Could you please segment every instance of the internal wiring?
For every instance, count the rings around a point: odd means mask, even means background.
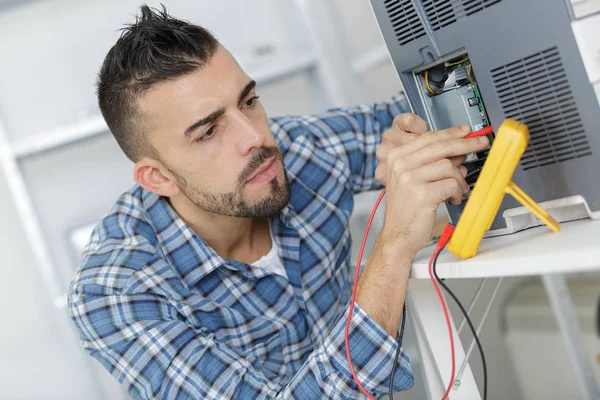
[[[432,89],[429,82],[429,78],[428,73],[430,71],[425,71],[424,75],[424,79],[425,81],[426,87],[430,94],[435,94],[435,93]]]
[[[467,65],[465,68],[466,73],[469,81],[472,85],[473,82],[473,79],[471,74],[472,72],[472,67],[471,65]]]
[[[446,66],[452,66],[460,64],[465,62],[469,60],[469,57],[465,57],[465,58],[459,61],[458,61],[451,63],[447,63]]]

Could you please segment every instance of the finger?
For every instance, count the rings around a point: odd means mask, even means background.
[[[448,178],[443,180],[437,181],[429,184],[428,189],[435,193],[439,196],[437,199],[437,204],[441,203],[445,201],[449,201],[453,204],[458,205],[462,203],[463,195],[460,185],[454,178]]]
[[[405,113],[397,115],[394,119],[394,125],[398,126],[402,130],[406,132],[417,134],[421,134],[427,131],[427,125],[426,121],[419,116],[413,113]]]
[[[463,193],[468,193],[469,187],[465,179],[468,170],[463,166],[456,167],[449,159],[443,159],[436,162],[413,170],[408,173],[412,174],[415,182],[435,182],[450,178],[454,179],[458,182]]]
[[[479,137],[470,139],[456,139],[434,142],[424,147],[419,149],[411,154],[405,156],[405,162],[407,166],[414,168],[424,165],[434,163],[442,159],[465,155],[471,153],[480,151],[486,148],[489,144],[487,137]]]
[[[462,156],[457,156],[451,157],[449,158],[455,166],[458,166],[464,163],[466,159],[466,156],[464,155],[460,155]]]
[[[472,131],[468,125],[460,125],[462,126],[453,127],[448,129],[437,131],[430,131],[415,137],[415,139],[403,146],[401,150],[403,154],[410,154],[415,152],[422,148],[427,146],[435,142],[456,139],[462,138]]]

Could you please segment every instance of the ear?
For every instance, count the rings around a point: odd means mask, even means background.
[[[147,158],[143,158],[134,165],[134,179],[143,188],[164,197],[171,197],[179,193],[180,190],[178,186],[163,164],[156,160]]]

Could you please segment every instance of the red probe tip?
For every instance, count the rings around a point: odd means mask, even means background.
[[[465,136],[465,138],[471,138],[483,136],[486,136],[494,133],[493,128],[492,126],[488,126],[476,131],[471,133]]]

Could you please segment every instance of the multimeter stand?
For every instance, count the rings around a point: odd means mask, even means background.
[[[475,256],[485,232],[489,230],[496,215],[505,194],[509,194],[527,208],[553,231],[558,232],[560,228],[558,222],[554,219],[522,190],[512,182],[512,177],[522,155],[527,147],[530,137],[528,129],[525,125],[508,118],[500,127],[496,135],[480,175],[455,228],[448,248],[451,253],[463,259]]]

